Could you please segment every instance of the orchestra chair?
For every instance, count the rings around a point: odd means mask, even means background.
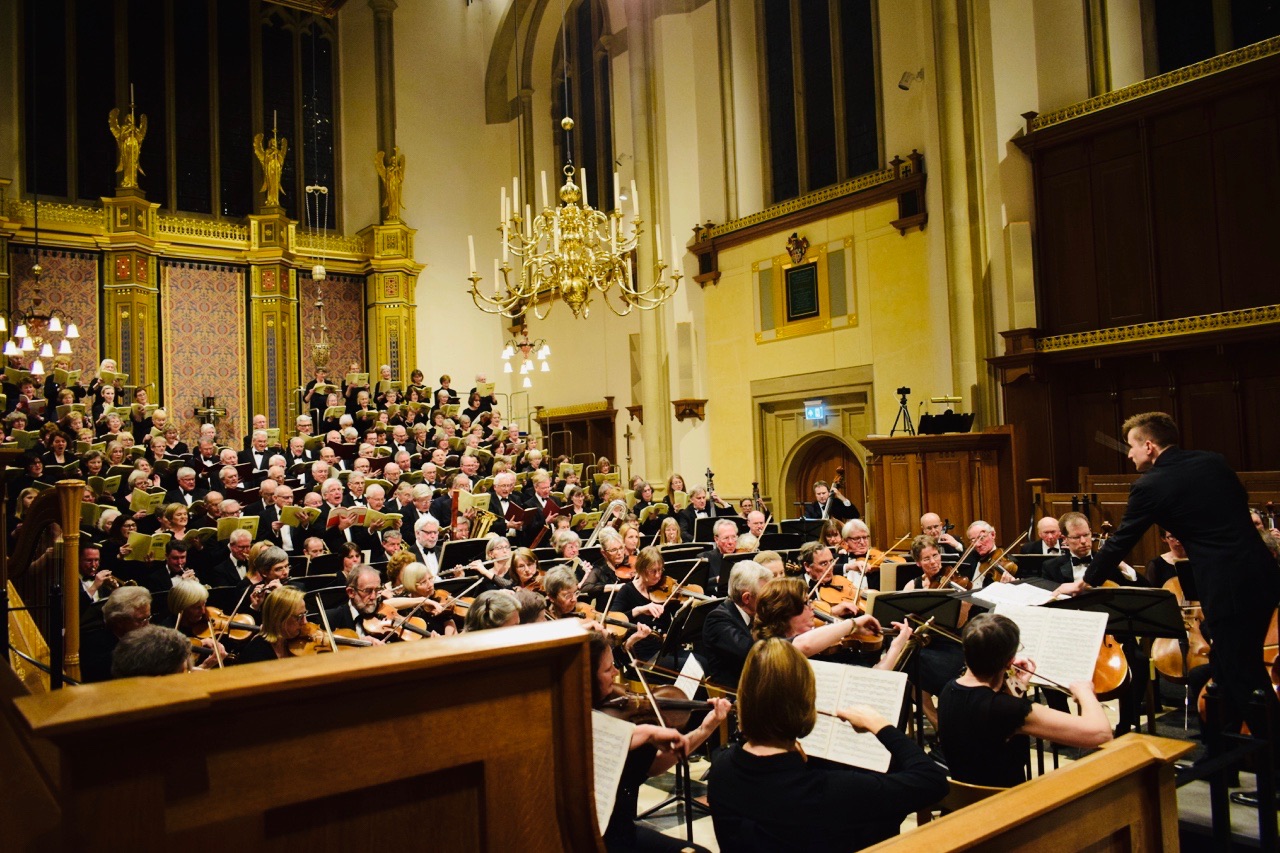
[[[945,814],[955,811],[978,802],[1007,789],[1000,787],[978,785],[962,782],[948,777],[949,793],[931,809],[923,810],[917,813],[917,824],[926,823],[934,819],[934,811]]]

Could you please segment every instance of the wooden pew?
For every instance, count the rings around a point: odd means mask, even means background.
[[[217,672],[93,684],[42,695],[0,696],[4,742],[27,741],[26,762],[8,762],[0,793],[5,800],[21,785],[49,791],[56,813],[33,816],[34,832],[8,836],[40,849],[238,850],[433,849],[456,851],[602,851],[595,828],[591,754],[589,656],[585,631],[571,620],[468,634],[455,638],[230,668]]]
[[[1129,733],[1090,755],[1063,768],[993,796],[868,849],[872,851],[1020,851],[1072,851],[1076,850],[1175,851],[1179,849],[1177,804],[1174,761],[1194,747],[1183,741]]]

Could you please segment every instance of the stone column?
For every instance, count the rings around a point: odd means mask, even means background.
[[[940,0],[932,5],[937,79],[949,82],[935,87],[938,100],[939,134],[945,156],[941,161],[946,249],[946,261],[952,349],[951,358],[954,393],[964,396],[975,412],[980,427],[997,423],[995,390],[985,360],[989,355],[993,324],[989,293],[983,278],[986,254],[982,226],[981,144],[975,111],[979,109],[975,89],[979,71],[974,55],[969,6],[966,0]]]
[[[626,4],[628,32],[628,67],[630,79],[635,179],[643,206],[642,213],[647,239],[640,240],[637,252],[637,273],[642,283],[652,276],[656,259],[654,222],[659,219],[661,204],[656,141],[652,119],[655,97],[652,56],[653,6],[651,0],[635,0]],[[643,407],[642,435],[646,476],[661,479],[673,469],[668,349],[666,342],[666,326],[670,307],[665,305],[652,310],[640,310],[641,400]],[[671,232],[669,223],[665,233],[667,240]]]

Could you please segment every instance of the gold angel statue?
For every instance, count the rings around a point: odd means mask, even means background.
[[[147,131],[147,117],[144,113],[136,125],[132,111],[124,117],[124,123],[119,122],[120,109],[114,107],[109,114],[109,127],[117,142],[119,157],[116,172],[122,174],[120,185],[123,188],[137,188],[137,174],[146,174],[140,167],[140,150]]]
[[[281,177],[283,164],[287,153],[287,140],[281,137],[278,142],[274,135],[264,149],[262,132],[254,135],[254,153],[263,169],[264,179],[261,191],[265,193],[265,207],[278,207],[281,189]]]
[[[386,162],[385,151],[378,151],[375,160],[377,171],[384,184],[384,206],[387,220],[397,220],[401,206],[401,192],[404,175],[405,163],[405,156],[395,146],[390,160]]]

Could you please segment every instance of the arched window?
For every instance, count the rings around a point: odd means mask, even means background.
[[[765,182],[769,203],[776,203],[876,170],[881,164],[874,10],[872,0],[762,0],[760,22],[764,110]]]
[[[558,37],[553,60],[551,97],[553,144],[558,163],[562,164],[571,158],[576,167],[587,169],[589,201],[596,209],[611,210],[615,205],[611,175],[614,170],[613,155],[610,57],[602,39],[610,33],[603,0],[578,0],[568,10],[563,38]],[[566,135],[561,128],[561,120],[567,114],[576,122],[571,137],[572,151],[565,151]],[[563,176],[556,176],[557,183],[563,183]]]

